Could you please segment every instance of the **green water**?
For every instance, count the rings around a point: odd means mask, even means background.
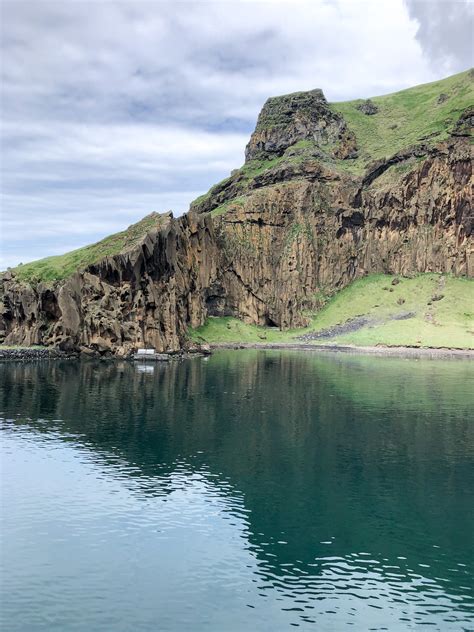
[[[474,418],[474,363],[467,361],[416,360],[276,351],[241,351],[164,365],[57,362],[0,365],[1,469],[1,629],[9,632],[64,631],[218,631],[351,630],[474,630]]]

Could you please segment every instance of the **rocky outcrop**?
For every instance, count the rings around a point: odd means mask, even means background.
[[[474,106],[468,108],[462,113],[457,122],[452,132],[452,136],[471,137],[474,126]]]
[[[126,252],[108,257],[63,281],[29,285],[9,271],[1,280],[1,338],[10,344],[55,346],[65,350],[96,351],[124,356],[142,345],[160,351],[176,350],[187,347],[187,328],[201,325],[208,316],[235,316],[251,323],[289,328],[305,325],[308,311],[320,308],[326,297],[361,276],[374,272],[407,275],[430,271],[474,276],[472,237],[474,222],[471,205],[472,163],[468,128],[473,112],[465,111],[448,139],[435,145],[419,144],[370,165],[363,176],[354,175],[340,164],[355,147],[355,138],[342,117],[331,110],[320,90],[267,101],[246,151],[247,162],[284,156],[262,171],[240,170],[194,205],[191,212],[178,219],[169,217]],[[300,155],[298,143],[311,139],[310,151]]]
[[[368,99],[356,107],[358,108],[357,109],[365,114],[370,116],[371,115],[377,114],[378,110],[378,107],[369,99]]]
[[[266,101],[258,118],[257,125],[246,148],[245,155],[246,161],[257,159],[266,159],[282,155],[287,148],[300,141],[312,141],[323,150],[333,153],[337,152],[341,143],[346,144],[350,138],[353,152],[356,148],[355,137],[350,132],[343,117],[330,108],[322,91],[317,89],[307,92],[295,93],[281,97],[271,98]]]
[[[217,273],[218,254],[212,219],[205,215],[188,214],[179,220],[170,221],[162,228],[150,233],[133,249],[127,253],[109,257],[64,281],[53,285],[39,284],[35,287],[17,280],[7,272],[2,281],[2,314],[4,337],[8,343],[28,345],[39,344],[53,345],[65,349],[93,350],[124,355],[140,346],[154,347],[158,350],[176,350],[185,345],[185,332],[187,327],[200,325],[203,317],[203,294]]]

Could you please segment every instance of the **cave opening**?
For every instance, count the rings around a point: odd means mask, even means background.
[[[265,326],[279,329],[279,325],[268,315],[266,315],[265,320]]]

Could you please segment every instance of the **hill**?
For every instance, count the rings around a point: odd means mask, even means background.
[[[387,161],[398,153],[419,146],[419,151],[413,156],[408,152],[390,166],[398,165],[398,171],[407,171],[410,167],[410,159],[423,159],[427,149],[446,139],[455,131],[462,113],[467,112],[474,116],[474,68],[439,81],[414,87],[392,94],[337,103],[327,103],[320,90],[308,104],[307,93],[297,93],[269,99],[265,105],[250,143],[245,164],[192,203],[190,208],[200,211],[212,211],[215,215],[224,212],[231,201],[240,202],[239,196],[259,187],[262,181],[286,167],[293,170],[310,160],[321,159],[333,168],[361,176],[368,176],[379,161]],[[337,116],[341,117],[341,123],[332,137],[328,134],[323,138],[317,128],[321,113],[326,119],[329,114],[333,123]],[[271,136],[266,148],[258,150],[259,139]],[[319,105],[315,125],[311,125],[311,114],[315,111],[314,100]],[[279,143],[274,139],[282,136],[287,139],[287,143]],[[288,132],[293,123],[297,129]]]
[[[32,283],[62,280],[81,270],[99,262],[106,257],[124,253],[132,249],[152,230],[160,228],[163,224],[165,216],[155,213],[151,213],[138,222],[133,224],[123,231],[110,235],[96,243],[69,252],[63,255],[53,256],[21,265],[14,268],[15,276],[20,280]]]
[[[191,204],[190,212],[181,217],[151,215],[122,232],[71,253],[30,263],[9,271],[0,278],[0,340],[8,344],[41,344],[123,356],[144,345],[163,351],[178,350],[198,339],[226,339],[230,336],[285,339],[302,336],[313,345],[323,340],[438,346],[471,346],[473,285],[467,278],[473,277],[472,154],[472,128],[474,120],[474,72],[470,70],[444,80],[379,97],[342,103],[328,103],[320,89],[267,99],[245,151],[246,163]],[[388,276],[401,281],[394,286]]]

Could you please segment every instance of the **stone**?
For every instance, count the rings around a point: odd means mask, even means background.
[[[92,349],[88,347],[84,346],[80,346],[79,349],[78,349],[81,354],[91,357],[97,354],[96,353],[96,352]]]
[[[337,113],[331,110],[321,90],[316,89],[308,92],[296,93],[268,99],[264,105],[258,118],[256,127],[246,148],[245,155],[246,161],[258,159],[268,159],[282,154],[289,147],[299,141],[310,139],[318,144],[339,143],[345,135],[350,135],[343,117]],[[352,141],[355,146],[355,138],[351,135]],[[351,151],[356,151],[354,146]]]
[[[459,136],[468,138],[472,136],[473,131],[474,127],[474,105],[464,110],[459,118],[456,123],[452,131],[452,136]]]
[[[357,109],[367,115],[374,115],[378,113],[378,107],[369,99],[367,99],[361,104],[357,106]]]

